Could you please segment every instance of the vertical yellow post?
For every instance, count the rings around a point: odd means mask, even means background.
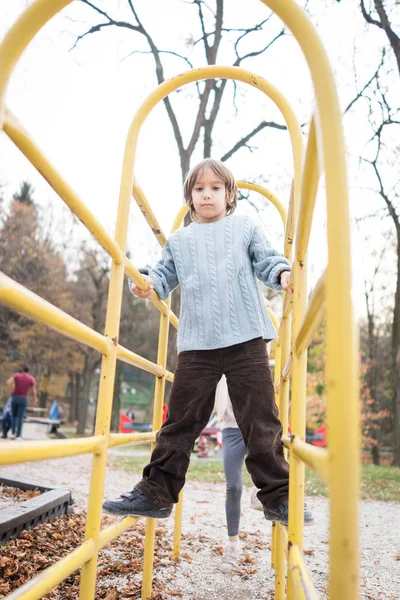
[[[143,600],[151,597],[152,593],[152,577],[154,554],[154,547],[156,519],[150,518],[146,518],[146,528],[144,550],[142,590],[141,596]],[[153,430],[160,430],[162,423],[162,416],[165,388],[165,375],[156,379],[154,399],[153,416]],[[169,321],[169,315],[160,314],[160,323],[157,362],[159,366],[166,368],[168,343]],[[170,297],[166,303],[170,308]],[[151,443],[151,452],[154,448],[154,443]]]
[[[175,526],[174,531],[173,554],[173,560],[178,561],[180,558],[181,541],[182,523],[183,498],[183,489],[179,495],[179,500],[175,508]]]
[[[113,262],[111,274],[108,299],[105,334],[110,340],[110,351],[107,356],[103,356],[101,368],[95,434],[108,436],[110,428],[110,423],[116,363],[116,349],[119,329],[121,305],[124,276],[124,264],[117,265]],[[97,547],[99,535],[107,455],[107,446],[105,446],[100,454],[93,456],[86,527],[85,532],[85,541],[92,537]],[[80,600],[93,600],[95,591],[97,552],[92,559],[82,567],[80,587]]]
[[[301,263],[296,259],[294,263],[294,297],[292,338],[293,342],[292,393],[290,417],[291,436],[304,441],[305,437],[306,413],[306,387],[307,365],[307,350],[298,357],[294,351],[294,342],[305,313],[307,305],[307,270],[306,259]],[[289,523],[288,532],[289,546],[294,543],[302,553],[303,544],[304,504],[304,462],[296,457],[294,453],[290,451],[289,507]],[[291,580],[288,577],[288,600],[295,598]]]
[[[279,380],[281,372],[281,346],[280,337],[278,337],[275,342],[275,351],[274,356],[275,360],[274,371],[274,389],[276,389],[277,384]],[[272,524],[271,541],[271,568],[275,569],[276,553],[276,530],[275,523]],[[275,393],[276,403],[279,410],[279,391]]]
[[[275,545],[273,549],[275,566],[275,600],[283,600],[285,593],[285,575],[286,565],[285,554],[282,542],[282,538],[278,529],[279,525],[274,526]],[[279,373],[278,381],[282,375],[282,371],[290,355],[291,337],[291,312],[287,316],[283,316],[280,329],[280,344],[281,348],[280,357]],[[278,399],[279,417],[281,421],[283,430],[283,436],[287,435],[288,431],[289,390],[289,380],[283,381],[282,378],[278,392]]]
[[[105,334],[110,340],[110,350],[108,356],[103,358],[101,368],[95,431],[97,435],[101,434],[105,435],[109,434],[115,372],[121,308],[124,278],[124,261],[119,264],[113,259],[110,279],[106,317]],[[93,457],[89,496],[88,511],[85,533],[85,540],[92,537],[98,549],[100,524],[107,454],[107,447],[100,454]],[[122,171],[116,228],[115,240],[125,255],[127,238],[129,209],[133,179],[133,173],[129,166],[132,151],[128,142],[125,149],[124,162]],[[95,592],[96,570],[98,550],[92,559],[82,567],[79,600],[93,600]]]

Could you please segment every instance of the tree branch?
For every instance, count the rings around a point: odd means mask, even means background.
[[[225,154],[221,157],[221,161],[225,161],[229,159],[236,151],[243,147],[249,147],[248,144],[249,140],[253,137],[258,133],[267,127],[269,127],[281,130],[285,130],[288,128],[284,125],[281,125],[274,122],[269,122],[263,121],[253,130],[247,135],[240,140]]]
[[[363,95],[365,91],[378,76],[380,70],[384,63],[384,59],[386,54],[386,50],[387,49],[383,48],[380,62],[374,74],[373,75],[356,96],[348,105],[344,110],[344,114],[346,114],[351,108]]]

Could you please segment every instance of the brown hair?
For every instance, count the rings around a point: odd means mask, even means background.
[[[237,207],[237,197],[238,189],[233,175],[223,162],[210,158],[206,158],[192,168],[186,176],[184,184],[184,197],[186,204],[189,206],[191,219],[196,221],[197,215],[192,202],[192,191],[199,177],[206,168],[210,169],[224,182],[226,191],[226,214],[228,215],[233,213]]]

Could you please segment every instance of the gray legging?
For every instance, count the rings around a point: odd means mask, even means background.
[[[242,471],[244,460],[247,450],[241,433],[239,428],[231,427],[233,428],[226,428],[222,430],[222,438],[223,460],[226,483],[226,500],[225,505],[228,534],[230,537],[238,535],[239,531],[242,487]]]

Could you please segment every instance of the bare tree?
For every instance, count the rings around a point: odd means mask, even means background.
[[[360,10],[367,24],[384,32],[388,43],[383,45],[380,63],[373,76],[361,89],[348,108],[361,99],[368,103],[369,117],[372,134],[361,159],[363,163],[369,165],[376,180],[376,190],[383,202],[394,227],[397,249],[397,262],[394,276],[396,280],[392,327],[393,386],[393,400],[394,464],[400,465],[400,215],[399,211],[400,175],[397,158],[399,150],[396,146],[396,138],[391,132],[400,125],[400,110],[399,95],[393,95],[393,77],[398,73],[397,86],[400,82],[400,39],[396,31],[399,26],[399,3],[388,0],[360,0]],[[395,60],[395,67],[393,67],[393,56]]]
[[[133,0],[126,0],[131,16],[129,21],[121,19],[118,8],[111,3],[108,11],[94,2],[87,0],[80,1],[92,9],[98,17],[98,22],[76,38],[74,49],[86,36],[112,28],[120,28],[132,32],[133,36],[143,36],[148,47],[147,51],[134,49],[130,54],[151,54],[153,58],[157,83],[161,85],[165,80],[165,69],[164,60],[167,55],[176,57],[191,69],[195,67],[190,58],[190,51],[201,44],[204,54],[204,60],[201,65],[215,65],[221,48],[221,44],[224,36],[230,36],[234,55],[232,65],[239,67],[247,60],[262,55],[279,39],[286,34],[284,29],[268,34],[267,27],[270,22],[272,14],[252,27],[246,28],[230,28],[224,24],[224,0],[214,0],[213,6],[204,0],[193,0],[184,3],[191,5],[196,14],[202,35],[195,40],[191,35],[187,40],[187,54],[182,54],[171,49],[160,49],[151,31],[151,26],[145,25],[140,16]],[[190,167],[192,157],[198,143],[202,140],[204,157],[210,157],[212,150],[214,129],[221,107],[228,80],[208,80],[196,84],[197,109],[188,143],[184,142],[183,128],[174,108],[170,97],[166,97],[163,102],[171,125],[179,154],[181,170],[183,180]],[[227,150],[221,158],[225,161],[241,148],[245,147],[251,149],[250,142],[259,132],[268,127],[286,129],[285,125],[278,124],[273,121],[263,120]],[[255,36],[254,43],[259,43],[258,37],[263,38],[259,48],[251,51],[241,50],[248,45],[250,36]],[[138,44],[134,37],[132,44]],[[112,15],[111,11],[118,13]]]

